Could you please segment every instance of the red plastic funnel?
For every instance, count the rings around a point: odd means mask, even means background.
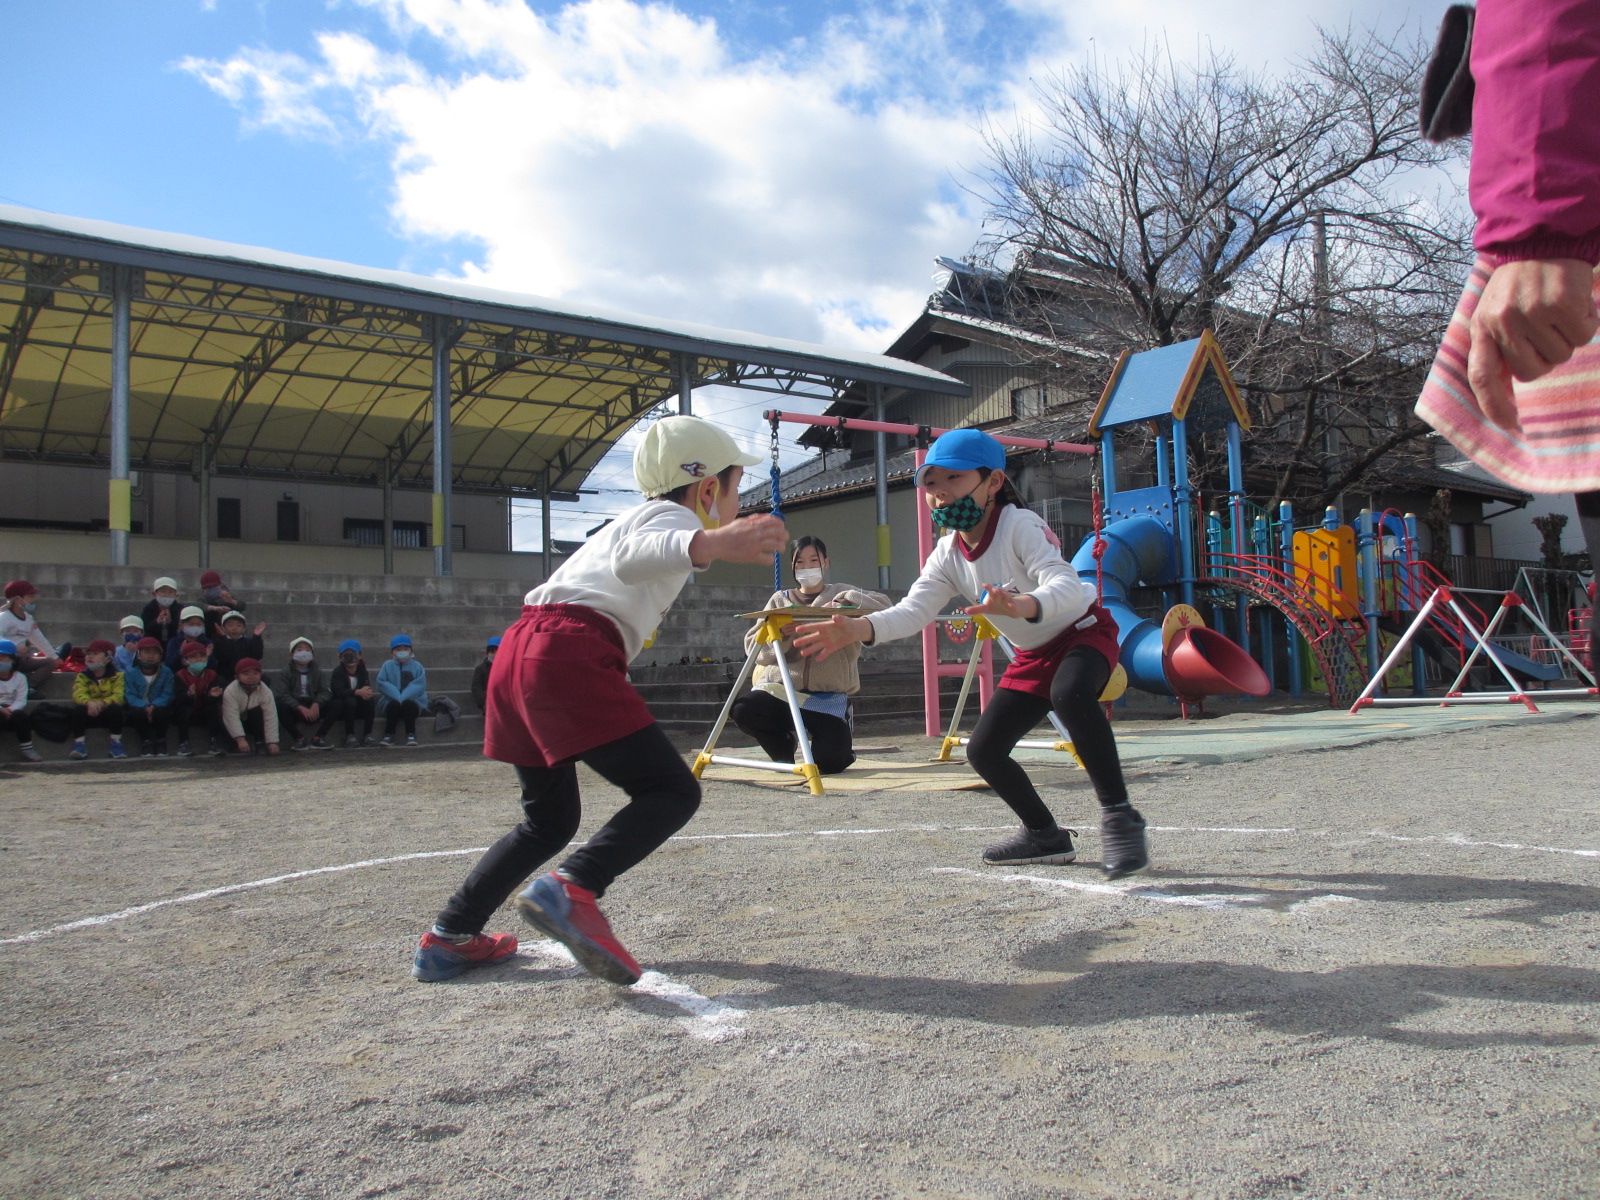
[[[1186,627],[1174,637],[1165,655],[1165,673],[1175,696],[1186,699],[1198,699],[1207,695],[1242,693],[1257,696],[1270,694],[1272,687],[1261,667],[1246,651],[1222,634],[1204,627]]]

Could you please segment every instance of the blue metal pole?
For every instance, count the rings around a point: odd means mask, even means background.
[[[1399,573],[1403,581],[1399,605],[1402,610],[1415,611],[1421,603],[1417,573],[1417,519],[1414,513],[1406,513],[1404,517],[1405,541]],[[1426,655],[1414,639],[1412,646],[1413,678],[1413,696],[1424,697],[1428,694],[1426,675]]]
[[[1378,515],[1363,508],[1357,518],[1358,553],[1362,588],[1363,615],[1367,628],[1367,649],[1369,677],[1376,675],[1383,659],[1379,627],[1380,611],[1378,605]]]
[[[1301,668],[1301,639],[1297,629],[1286,619],[1286,646],[1290,696],[1298,699],[1303,693],[1303,682]],[[1294,533],[1294,517],[1292,505],[1285,501],[1280,503],[1279,513],[1282,568],[1286,576],[1293,580],[1295,572],[1293,545]]]
[[[451,388],[450,384],[451,350],[454,340],[453,325],[442,317],[434,317],[432,333],[433,495],[434,569],[436,576],[449,577],[453,574],[452,505]]]
[[[1181,593],[1185,604],[1193,606],[1195,595],[1196,561],[1190,508],[1193,500],[1188,473],[1188,452],[1186,422],[1179,420],[1173,422],[1174,510],[1173,521],[1179,556]]]

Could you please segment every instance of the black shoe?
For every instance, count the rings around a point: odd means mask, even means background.
[[[307,749],[308,743],[307,739],[303,735],[294,741],[292,748],[295,751],[303,751]]]
[[[1146,823],[1141,814],[1128,804],[1102,809],[1101,834],[1101,850],[1102,870],[1107,880],[1115,880],[1144,870],[1149,864],[1145,831]]]
[[[1057,827],[1047,831],[1035,831],[1023,826],[1016,834],[1004,841],[988,847],[983,851],[983,862],[992,865],[1052,864],[1058,865],[1071,863],[1077,855],[1071,838],[1074,831]]]

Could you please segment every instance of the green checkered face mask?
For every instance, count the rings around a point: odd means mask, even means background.
[[[971,530],[983,520],[985,510],[969,494],[952,503],[932,509],[930,515],[936,525],[959,532]]]

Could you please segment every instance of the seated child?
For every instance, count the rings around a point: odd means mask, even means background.
[[[237,662],[235,678],[222,692],[222,723],[237,752],[251,753],[253,740],[258,746],[264,744],[267,755],[279,754],[279,723],[275,704],[270,688],[263,686],[260,661],[246,658]]]
[[[121,760],[127,757],[122,742],[122,732],[125,716],[125,679],[110,662],[116,648],[108,640],[96,639],[86,648],[84,670],[75,677],[73,684],[73,703],[70,729],[74,739],[70,753],[70,758],[82,760],[88,757],[85,732],[91,726],[107,729],[109,734],[108,758]]]
[[[229,612],[242,612],[246,607],[245,603],[234,598],[231,592],[223,583],[220,573],[214,570],[208,570],[200,575],[200,586],[202,590],[202,607],[207,636],[215,639],[220,625]]]
[[[55,648],[40,629],[33,615],[37,606],[38,590],[27,580],[14,580],[6,584],[4,591],[5,603],[0,609],[0,637],[13,642],[17,646],[15,669],[32,679],[35,675],[44,677],[58,669],[68,647]]]
[[[176,672],[181,663],[182,648],[189,643],[196,643],[205,647],[209,660],[213,649],[212,639],[208,636],[203,610],[195,606],[188,606],[182,610],[179,628],[179,635],[168,642],[165,658],[166,664]]]
[[[137,659],[134,669],[124,673],[124,692],[129,718],[142,744],[142,752],[145,757],[166,757],[168,725],[176,692],[175,674],[162,662],[162,648],[158,638],[148,637],[137,643]]]
[[[497,636],[488,639],[483,660],[476,666],[471,682],[471,693],[474,701],[480,712],[487,712],[487,693],[490,670],[494,661],[496,652],[502,639]]]
[[[0,732],[12,732],[18,740],[20,756],[24,762],[35,763],[43,760],[32,743],[32,721],[27,711],[28,697],[28,678],[16,668],[17,647],[13,641],[0,639]]]
[[[122,644],[118,646],[113,657],[113,665],[124,674],[133,669],[137,661],[136,644],[144,638],[144,623],[140,617],[131,615],[123,618],[119,625],[119,635]],[[163,654],[166,647],[162,646]]]
[[[286,739],[293,738],[292,749],[305,750],[309,744],[301,725],[317,723],[316,733],[309,743],[313,749],[330,749],[324,737],[333,724],[333,717],[324,710],[331,697],[331,690],[320,667],[314,662],[314,646],[309,638],[299,637],[290,642],[290,660],[285,669],[274,673],[272,687],[281,731]]]
[[[156,637],[166,650],[175,639],[181,641],[178,633],[180,608],[176,581],[170,577],[158,577],[152,584],[151,600],[146,603],[141,615],[144,634]]]
[[[391,659],[380,669],[376,682],[380,696],[379,705],[385,720],[385,733],[380,745],[385,748],[392,747],[397,726],[404,721],[406,735],[405,747],[412,748],[420,746],[415,734],[417,715],[428,707],[429,699],[426,690],[426,673],[422,665],[415,661],[412,643],[409,635],[401,634],[391,638]]]
[[[264,622],[258,623],[253,633],[246,634],[246,621],[243,615],[236,611],[230,611],[221,619],[219,632],[212,645],[212,660],[219,675],[225,684],[234,678],[237,661],[244,658],[254,658],[259,661],[264,655],[264,645],[262,637],[267,627]]]
[[[328,705],[328,729],[334,721],[343,722],[346,734],[344,744],[346,748],[370,745],[375,716],[375,692],[357,640],[347,639],[338,645],[339,665],[332,673],[330,681],[331,698]],[[355,731],[358,719],[362,726],[359,741]]]
[[[209,665],[207,648],[197,642],[180,646],[180,656],[184,667],[176,674],[172,722],[179,734],[178,756],[191,757],[191,729],[197,724],[206,726],[209,734],[209,748],[212,755],[224,754],[224,731],[221,716],[221,701],[225,684],[216,670]]]

